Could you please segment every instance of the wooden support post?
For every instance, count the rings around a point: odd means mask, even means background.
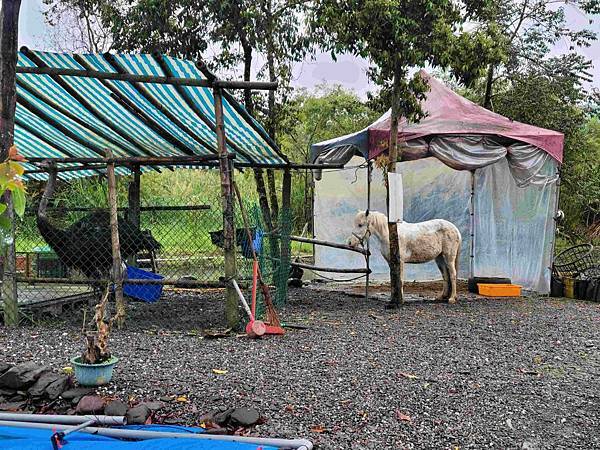
[[[276,294],[277,304],[281,305],[285,303],[287,299],[287,284],[289,276],[290,264],[290,256],[291,250],[290,246],[291,224],[292,220],[291,213],[291,172],[289,169],[284,171],[283,175],[282,194],[282,207],[280,217],[280,250],[279,273],[278,288]]]
[[[370,239],[366,239],[366,248],[365,261],[366,267],[368,271],[365,278],[365,299],[369,300],[370,274]],[[371,192],[372,170],[372,161],[369,160],[367,164],[367,211],[370,212],[371,206]]]
[[[14,120],[16,104],[16,87],[15,83],[16,75],[18,29],[18,20],[21,0],[2,0],[2,6],[0,12],[0,81],[1,85],[0,100],[0,137],[1,141],[0,160],[5,161],[14,142]],[[15,227],[11,193],[7,191],[4,195],[4,202],[8,205],[4,216],[9,219],[10,227],[8,240],[4,245],[2,271],[2,286],[1,293],[4,306],[4,321],[7,326],[16,326],[19,322],[19,314],[16,278],[16,260],[14,238]]]
[[[129,184],[128,189],[128,205],[127,216],[129,221],[134,224],[137,230],[140,231],[140,203],[141,173],[139,164],[132,167],[132,179]],[[131,266],[137,267],[137,259],[135,255],[133,255],[129,258],[127,263]]]
[[[113,261],[112,278],[114,285],[115,299],[116,307],[115,322],[119,328],[123,325],[126,317],[126,308],[123,293],[123,276],[118,227],[117,198],[117,188],[114,163],[107,163],[108,194],[111,236],[112,256]],[[107,157],[112,158],[111,150],[106,149]]]
[[[215,112],[217,141],[219,153],[219,163],[221,183],[221,194],[223,214],[223,219],[225,275],[227,285],[226,300],[226,318],[228,327],[233,328],[238,325],[240,319],[237,292],[230,281],[237,277],[235,246],[235,222],[233,204],[233,190],[232,186],[233,178],[233,164],[228,157],[224,125],[223,114],[222,93],[220,88],[213,89]]]

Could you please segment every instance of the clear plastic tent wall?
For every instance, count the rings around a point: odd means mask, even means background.
[[[548,292],[554,231],[553,217],[556,205],[556,183],[557,161],[547,157],[538,173],[545,176],[546,182],[534,183],[519,188],[505,158],[499,158],[497,162],[473,171],[452,169],[437,159],[431,157],[398,164],[397,171],[403,175],[404,199],[404,221],[417,222],[437,218],[447,219],[458,227],[463,237],[459,267],[459,277],[480,276],[507,277],[526,289],[542,293]],[[367,171],[364,158],[354,157],[343,170],[323,172],[321,181],[316,182],[315,195],[315,238],[344,243],[350,236],[354,214],[367,208]],[[346,251],[316,246],[316,266],[354,268],[366,266],[364,256]],[[406,264],[404,280],[427,281],[442,278],[434,262],[418,265]],[[389,281],[389,268],[380,253],[375,240],[371,240],[371,280]],[[374,169],[371,187],[371,209],[386,213],[385,191],[380,170]],[[354,274],[335,274],[336,278],[344,279],[356,278]],[[473,227],[474,239],[469,238]],[[471,207],[474,215],[471,223]],[[474,194],[471,199],[472,185]]]

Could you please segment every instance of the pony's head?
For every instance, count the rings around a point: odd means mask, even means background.
[[[371,234],[369,227],[370,220],[370,216],[368,211],[359,211],[356,215],[354,219],[354,225],[353,230],[348,240],[348,245],[354,248],[360,246],[364,246],[366,242],[369,238]]]

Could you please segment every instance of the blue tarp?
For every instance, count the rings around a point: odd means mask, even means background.
[[[76,433],[68,436],[62,450],[259,450],[278,450],[274,447],[260,446],[253,444],[245,444],[232,442],[184,439],[155,439],[143,441],[127,441],[82,433]],[[50,439],[53,433],[51,430],[31,429],[14,427],[0,426],[0,450],[52,450]],[[192,433],[202,432],[201,429],[188,428],[182,427],[149,425],[151,426],[124,427],[147,431],[154,431]]]

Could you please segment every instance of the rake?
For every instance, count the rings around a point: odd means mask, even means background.
[[[245,208],[242,200],[241,195],[236,183],[234,181],[233,185],[240,208],[245,229],[248,235],[248,242],[252,254],[253,262],[253,277],[252,298],[251,321],[247,324],[246,331],[250,336],[254,333],[253,326],[259,322],[255,320],[257,286],[260,285],[261,290],[265,304],[266,309],[265,334],[277,335],[281,335],[285,334],[272,301],[269,288],[264,282],[261,276],[258,260],[250,230],[249,223]],[[256,326],[260,327],[260,323]]]

